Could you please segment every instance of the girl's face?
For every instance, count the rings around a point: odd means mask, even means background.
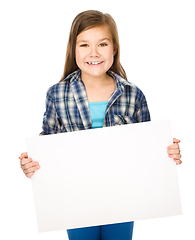
[[[82,75],[82,77],[104,77],[112,65],[113,64],[114,56],[116,52],[113,45],[112,36],[109,30],[108,26],[99,26],[101,27],[96,27],[82,32],[77,36],[76,47],[76,60],[77,66],[81,69]]]

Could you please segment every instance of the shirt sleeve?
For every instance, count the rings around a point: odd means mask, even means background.
[[[145,96],[141,91],[142,90],[138,90],[137,98],[136,102],[137,102],[136,108],[135,115],[136,122],[144,122],[151,121],[150,113],[149,111],[147,102]]]
[[[58,117],[55,106],[51,91],[50,92],[50,88],[47,92],[46,99],[46,110],[44,114],[43,119],[42,130],[43,130],[40,134],[40,135],[44,135],[60,133],[61,131],[61,125],[59,120]]]

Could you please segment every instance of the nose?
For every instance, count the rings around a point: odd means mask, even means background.
[[[91,49],[90,53],[90,57],[99,57],[100,54],[99,53],[97,47],[93,46],[95,47],[91,47],[90,51]]]

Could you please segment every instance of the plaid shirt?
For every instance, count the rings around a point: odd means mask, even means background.
[[[43,124],[43,131],[40,135],[53,134],[88,129],[92,129],[92,124],[88,104],[87,96],[84,84],[81,78],[81,70],[79,69],[68,76],[61,82],[58,83],[53,86],[47,91],[46,104],[46,112],[44,113]],[[127,81],[115,73],[109,70],[107,73],[116,80],[116,89],[108,101],[103,127],[150,121],[150,115],[145,97],[141,90],[133,84]]]

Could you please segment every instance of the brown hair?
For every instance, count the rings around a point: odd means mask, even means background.
[[[92,28],[101,26],[106,25],[108,26],[112,35],[112,37],[113,43],[117,50],[116,55],[115,53],[113,64],[110,69],[111,70],[119,75],[123,78],[127,80],[127,77],[125,71],[122,66],[120,62],[120,50],[118,32],[116,24],[114,20],[111,15],[107,14],[103,14],[102,12],[93,10],[87,10],[89,11],[85,11],[78,14],[73,21],[70,31],[69,38],[67,46],[65,63],[64,70],[62,77],[60,81],[61,81],[65,78],[71,73],[79,69],[76,63],[75,55],[76,41],[77,37],[81,32]]]

